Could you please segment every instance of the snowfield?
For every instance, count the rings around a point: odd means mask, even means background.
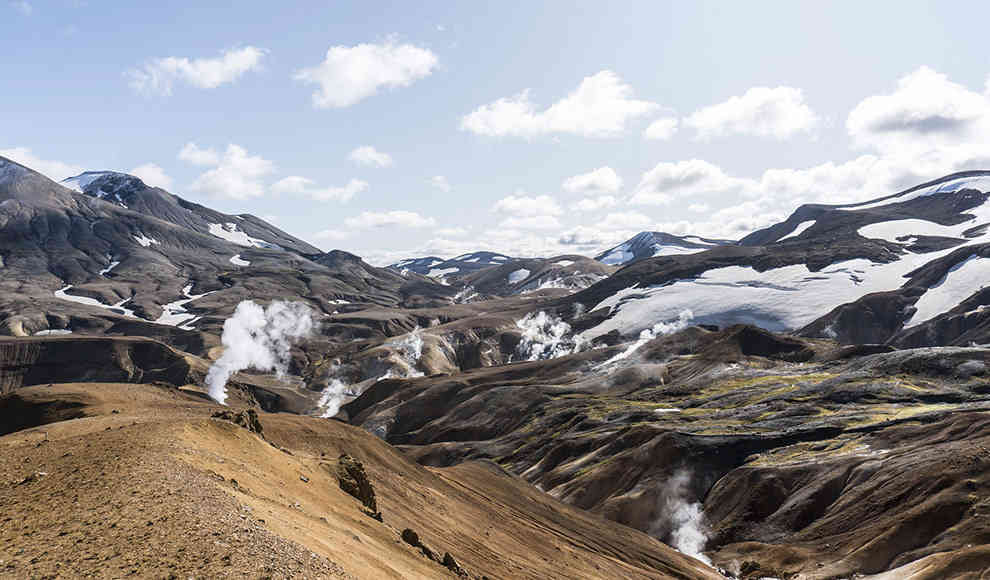
[[[254,238],[239,229],[238,225],[232,222],[228,222],[224,224],[209,224],[209,233],[217,237],[240,246],[273,249],[279,249],[279,246],[258,238]]]
[[[898,289],[906,282],[906,275],[925,264],[966,246],[990,242],[990,232],[966,239],[962,232],[990,222],[990,201],[965,212],[973,218],[951,227],[920,219],[891,220],[868,225],[858,229],[860,236],[909,245],[916,236],[939,236],[965,239],[964,244],[935,252],[918,254],[908,251],[895,262],[884,264],[861,259],[835,263],[818,272],[810,272],[805,265],[793,265],[758,273],[751,268],[734,266],[712,269],[693,279],[680,279],[664,285],[645,288],[630,287],[620,291],[598,304],[595,308],[609,308],[614,316],[584,333],[588,339],[616,330],[625,335],[637,334],[657,323],[674,320],[682,310],[692,310],[695,323],[724,326],[739,323],[750,323],[773,331],[784,332],[796,330],[812,322],[838,306],[855,301],[867,294]],[[943,281],[926,292],[918,302],[916,312],[906,326],[919,324],[951,309],[978,290],[990,276],[990,260],[971,258],[949,272]],[[958,179],[920,190],[900,199],[896,198],[864,207],[875,207],[966,187],[990,190],[990,177]],[[791,236],[811,226],[808,222],[802,222]]]
[[[245,267],[250,265],[250,261],[244,260],[242,259],[240,254],[236,254],[229,259],[230,263],[241,267]]]

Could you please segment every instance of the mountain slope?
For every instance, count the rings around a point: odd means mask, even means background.
[[[610,265],[623,265],[651,257],[695,253],[707,250],[717,246],[732,245],[737,243],[729,240],[710,239],[691,235],[679,236],[662,232],[654,232],[646,231],[640,233],[621,244],[599,254],[595,259]]]
[[[615,331],[629,336],[655,324],[676,319],[687,310],[696,322],[723,326],[736,323],[752,323],[774,331],[796,331],[805,327],[811,335],[852,337],[845,329],[864,325],[852,314],[836,327],[831,319],[815,322],[833,311],[857,302],[874,293],[898,292],[900,309],[880,315],[889,329],[874,336],[881,342],[903,328],[933,320],[975,294],[982,285],[980,279],[990,220],[990,172],[969,172],[950,176],[875,201],[847,206],[802,206],[787,221],[742,239],[739,246],[722,247],[695,254],[652,258],[631,264],[604,281],[570,298],[598,312],[582,324],[590,338]],[[947,330],[932,344],[949,344],[959,332]],[[982,319],[981,300],[975,297],[966,307]]]
[[[150,335],[173,334],[167,327],[216,331],[238,302],[247,298],[266,301],[276,298],[305,301],[318,312],[331,313],[341,301],[384,305],[449,303],[450,290],[420,277],[408,280],[387,271],[363,264],[360,276],[345,275],[342,262],[252,216],[229,216],[189,202],[160,189],[147,187],[136,177],[110,172],[90,172],[68,181],[85,194],[62,186],[17,163],[0,158],[0,264],[5,272],[0,284],[0,319],[7,334],[21,335],[47,331],[100,331],[127,322],[131,332]]]

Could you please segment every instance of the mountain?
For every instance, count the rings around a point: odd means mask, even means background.
[[[0,461],[0,503],[11,508],[11,526],[0,526],[0,545],[18,545],[0,564],[8,576],[89,575],[124,569],[134,575],[226,575],[254,569],[273,577],[346,577],[703,578],[782,578],[910,578],[979,577],[990,557],[984,514],[990,502],[990,357],[984,263],[990,255],[990,172],[962,172],[861,204],[800,206],[788,219],[733,242],[646,232],[602,256],[643,258],[615,266],[577,255],[524,259],[490,253],[410,260],[379,269],[344,251],[322,252],[255,217],[220,214],[120,173],[91,171],[58,184],[4,159],[0,163],[0,319],[6,338],[0,339],[0,444],[8,451]],[[302,302],[310,307],[312,331],[278,353],[284,372],[257,371],[274,352],[230,320],[243,300]],[[213,402],[205,377],[229,358],[244,357],[248,369],[231,375],[225,405]]]
[[[479,296],[507,296],[520,295],[545,290],[562,290],[569,293],[586,288],[606,278],[615,269],[587,257],[578,255],[563,255],[549,258],[516,259],[503,265],[491,266],[456,278],[464,287],[458,294],[460,300],[477,300]]]
[[[981,291],[990,253],[990,172],[957,173],[898,193],[860,204],[802,206],[787,220],[743,238],[738,246],[724,246],[693,254],[650,258],[629,264],[608,279],[566,299],[589,308],[589,318],[580,323],[589,339],[612,332],[630,336],[659,323],[674,321],[686,311],[695,323],[723,326],[746,322],[771,330],[837,339],[845,343],[880,342],[918,346],[979,343],[990,341],[983,305],[987,297]]]
[[[737,242],[728,240],[710,239],[691,235],[679,236],[662,232],[642,232],[627,241],[601,253],[595,259],[610,265],[624,265],[644,259],[659,256],[696,253],[710,249],[717,246],[733,245]]]
[[[434,257],[412,258],[402,260],[386,267],[397,272],[412,272],[433,278],[445,280],[458,278],[476,271],[495,266],[501,266],[517,259],[505,255],[484,251],[479,251],[465,254],[449,259]]]
[[[197,331],[216,332],[241,299],[266,301],[277,298],[303,301],[327,316],[345,302],[387,305],[449,303],[451,291],[423,277],[404,278],[384,269],[371,267],[355,257],[340,260],[335,253],[327,254],[253,216],[227,216],[159,189],[149,187],[136,177],[114,172],[88,172],[65,181],[72,190],[10,160],[0,158],[0,263],[5,273],[0,285],[0,321],[8,334],[19,336],[40,333],[120,331],[170,338]]]

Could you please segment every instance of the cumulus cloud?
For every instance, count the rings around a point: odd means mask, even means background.
[[[567,178],[562,185],[563,189],[572,193],[613,193],[618,191],[622,186],[622,180],[616,172],[610,167],[604,166],[587,173],[577,175]]]
[[[455,237],[460,237],[465,236],[469,233],[469,229],[462,227],[453,227],[451,228],[443,228],[439,229],[435,232],[438,236]]]
[[[348,238],[350,236],[350,232],[344,230],[332,229],[328,229],[317,232],[312,236],[316,239],[338,241]]]
[[[665,205],[682,196],[724,191],[736,186],[736,181],[729,177],[717,166],[699,159],[676,162],[661,162],[652,169],[644,173],[629,203],[644,205]]]
[[[723,102],[700,109],[684,119],[683,124],[696,130],[698,138],[705,139],[730,135],[748,135],[785,139],[799,132],[810,132],[818,126],[820,119],[804,101],[802,90],[792,87],[780,86],[775,88],[763,87],[752,87],[741,96],[734,96]]]
[[[947,76],[923,66],[899,80],[893,94],[871,96],[858,103],[847,117],[846,129],[858,146],[872,146],[882,150],[891,150],[929,148],[966,139],[981,141],[990,127],[990,100],[987,95],[976,92],[949,80]]]
[[[643,137],[647,139],[656,140],[668,140],[677,132],[679,123],[678,119],[673,117],[668,117],[655,120],[644,130]]]
[[[7,149],[0,149],[0,155],[36,171],[55,181],[59,181],[79,174],[85,171],[84,167],[59,161],[43,159],[37,156],[28,147],[15,147]]]
[[[129,170],[128,173],[139,178],[146,184],[153,187],[157,187],[165,189],[170,189],[172,185],[173,181],[164,171],[161,167],[153,163],[145,163]]]
[[[213,167],[196,178],[190,187],[191,191],[235,199],[248,199],[265,195],[264,178],[274,172],[276,166],[272,162],[259,156],[249,155],[246,148],[230,143],[222,156],[216,155],[215,159],[208,154],[202,154],[203,151],[213,151],[196,149],[196,155],[183,155],[187,147],[195,144],[187,144],[179,154],[179,158],[200,165],[205,165],[208,159],[214,160]]]
[[[348,159],[360,165],[370,166],[379,168],[391,166],[394,163],[392,157],[386,153],[378,151],[372,146],[361,146],[350,152]]]
[[[352,178],[345,186],[319,188],[313,180],[299,176],[288,176],[274,183],[271,188],[274,193],[288,193],[304,195],[316,201],[334,201],[347,202],[357,194],[366,190],[370,187],[367,182]]]
[[[438,64],[438,57],[430,50],[409,44],[397,44],[393,38],[381,44],[359,44],[355,46],[333,46],[329,48],[323,61],[314,67],[301,69],[293,76],[297,81],[318,86],[312,95],[313,106],[317,108],[341,108],[353,105],[386,89],[392,89],[409,86],[414,82],[430,75]]]
[[[24,16],[31,16],[33,12],[33,6],[28,2],[24,0],[17,0],[9,3],[10,7],[18,12]]]
[[[500,226],[505,228],[527,230],[547,230],[558,229],[562,227],[560,222],[555,216],[549,215],[533,215],[531,216],[515,216],[507,218],[500,223]]]
[[[501,199],[494,204],[494,211],[518,217],[553,216],[562,214],[562,208],[550,197],[546,195],[536,196],[528,196],[521,192],[514,194]]]
[[[616,197],[608,195],[591,198],[585,198],[572,205],[572,208],[578,211],[587,212],[596,211],[612,207],[618,205],[618,201]]]
[[[647,114],[659,108],[655,103],[634,99],[632,87],[627,84],[613,71],[603,70],[597,74],[584,78],[578,87],[567,96],[541,111],[529,98],[529,88],[512,97],[505,97],[481,106],[461,119],[460,129],[481,135],[501,137],[506,136],[529,137],[551,134],[569,134],[590,137],[609,137],[621,134],[629,121]]]
[[[193,142],[187,142],[179,152],[177,158],[197,166],[213,166],[220,164],[220,155],[216,150],[211,148],[203,149]]]
[[[431,227],[436,225],[436,221],[432,218],[422,216],[415,212],[400,210],[382,212],[363,212],[358,216],[345,219],[345,224],[354,229],[366,229],[393,226],[415,228]]]
[[[164,57],[151,60],[139,67],[126,72],[130,87],[135,91],[143,94],[167,96],[172,94],[174,85],[181,82],[200,89],[213,89],[225,84],[232,83],[248,72],[259,68],[266,51],[256,47],[248,46],[243,48],[223,51],[219,57],[209,58]]]
[[[452,188],[446,177],[442,175],[437,175],[429,178],[429,184],[433,187],[441,191],[445,192],[449,192]]]
[[[640,230],[651,227],[653,221],[650,217],[638,212],[631,211],[629,212],[618,212],[609,214],[597,225],[604,230]]]

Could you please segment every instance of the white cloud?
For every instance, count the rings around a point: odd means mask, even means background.
[[[299,176],[288,176],[274,183],[271,188],[274,193],[284,193],[301,194],[317,201],[334,201],[347,202],[357,194],[367,190],[370,186],[367,182],[352,178],[345,186],[319,188],[313,180]]]
[[[572,205],[572,208],[578,211],[586,212],[595,211],[612,207],[618,205],[618,200],[614,196],[608,195],[591,198],[585,198]]]
[[[443,228],[436,230],[436,234],[440,236],[455,237],[460,237],[465,236],[469,233],[469,229],[462,227],[453,227],[451,228]]]
[[[644,173],[630,201],[631,204],[652,205],[665,205],[671,203],[677,197],[723,191],[736,186],[736,182],[725,174],[719,167],[703,160],[694,159],[680,162],[661,162],[652,169]]]
[[[679,122],[677,118],[669,117],[658,119],[654,121],[644,130],[643,137],[647,139],[658,140],[668,140],[677,132]]]
[[[9,3],[10,7],[15,10],[19,12],[24,16],[31,16],[33,12],[33,6],[28,2],[24,0],[17,0]]]
[[[619,212],[608,214],[597,226],[605,230],[642,230],[651,226],[654,220],[644,214],[637,212]]]
[[[572,193],[613,193],[618,191],[622,186],[622,180],[616,172],[610,167],[604,166],[587,173],[577,175],[567,178],[562,185],[563,189]]]
[[[515,96],[503,98],[482,106],[462,118],[460,129],[487,136],[513,136],[530,137],[549,134],[570,134],[588,137],[608,137],[620,134],[624,131],[627,122],[656,110],[659,106],[654,103],[633,99],[631,87],[612,71],[604,70],[594,75],[584,78],[576,90],[543,111],[537,111],[536,105],[530,101],[528,88]]]
[[[446,177],[441,175],[437,175],[429,178],[429,184],[433,187],[441,191],[445,192],[449,192],[452,188]]]
[[[266,51],[256,47],[248,46],[243,48],[223,51],[220,57],[191,59],[183,57],[167,57],[154,59],[137,68],[126,72],[130,87],[137,92],[150,95],[171,96],[175,84],[184,83],[200,89],[213,89],[225,84],[232,83],[246,73],[259,68]]]
[[[15,147],[13,148],[0,150],[0,155],[36,171],[46,176],[55,181],[60,181],[66,178],[80,174],[86,170],[84,167],[52,160],[45,160],[38,157],[32,153],[31,149],[24,147]]]
[[[558,204],[550,197],[545,195],[537,196],[527,196],[524,192],[518,191],[515,195],[511,195],[501,199],[494,206],[495,211],[519,217],[526,217],[559,215],[563,212]]]
[[[129,170],[128,173],[139,178],[147,185],[164,189],[170,189],[172,185],[173,181],[164,171],[161,167],[153,163],[145,163]]]
[[[394,163],[391,156],[385,153],[377,151],[373,146],[361,146],[350,152],[348,159],[358,164],[368,166],[376,167],[380,168],[390,166]]]
[[[350,106],[385,89],[404,87],[430,75],[438,63],[437,56],[429,50],[409,44],[396,44],[393,38],[382,44],[361,44],[351,47],[338,45],[330,47],[323,62],[314,67],[302,69],[295,74],[294,78],[305,83],[319,85],[311,97],[315,108],[340,108]]]
[[[711,211],[711,206],[707,203],[693,203],[688,206],[689,210],[696,213],[707,213]]]
[[[314,239],[339,241],[348,238],[351,233],[344,230],[328,229],[317,232],[313,235]]]
[[[433,218],[424,217],[417,213],[401,210],[384,212],[363,212],[358,216],[345,219],[345,224],[349,227],[356,229],[366,229],[390,226],[416,228],[431,227],[437,224]]]
[[[699,138],[705,139],[736,134],[785,139],[799,132],[809,132],[819,125],[820,119],[804,101],[803,91],[792,87],[780,86],[775,88],[763,87],[752,87],[741,96],[733,96],[724,102],[700,109],[684,119],[683,124],[696,130]]]
[[[558,229],[562,226],[558,219],[551,215],[534,215],[530,216],[515,216],[507,218],[500,223],[501,227],[506,228],[526,230],[545,230]]]
[[[924,66],[898,80],[896,91],[888,95],[871,96],[860,102],[848,115],[846,126],[849,134],[857,145],[875,147],[882,150],[927,149],[949,143],[958,143],[964,140],[982,141],[990,127],[990,100],[986,94],[977,93],[949,80],[945,75]]]
[[[203,149],[199,148],[195,142],[187,142],[179,152],[177,158],[197,166],[214,166],[220,164],[220,156],[217,151],[211,148]]]
[[[259,156],[251,156],[244,148],[230,143],[222,156],[217,159],[214,167],[197,177],[189,188],[193,191],[235,199],[245,199],[263,196],[265,192],[263,178],[275,171],[275,164]],[[191,156],[204,164],[208,156]],[[180,150],[180,159],[188,160]]]

